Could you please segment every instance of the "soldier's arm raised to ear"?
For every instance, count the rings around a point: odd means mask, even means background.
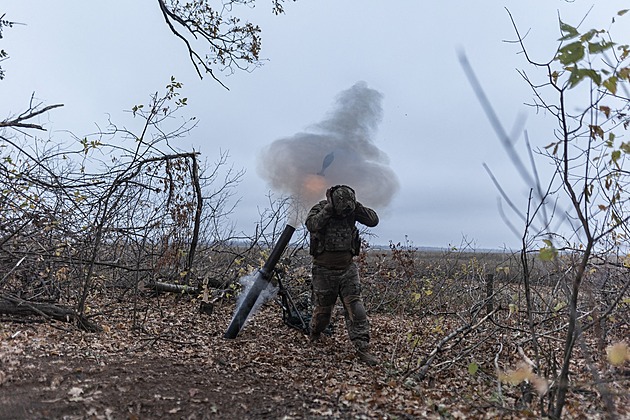
[[[326,201],[321,201],[311,209],[306,219],[306,225],[307,229],[311,232],[316,232],[322,229],[326,224],[330,218],[333,214],[334,210],[332,204]]]
[[[364,206],[357,201],[355,211],[355,218],[359,223],[363,224],[368,227],[375,227],[379,223],[379,219],[376,212],[370,208]]]

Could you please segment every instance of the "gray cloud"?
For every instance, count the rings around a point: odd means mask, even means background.
[[[399,188],[398,178],[390,167],[388,156],[373,143],[378,126],[382,119],[382,93],[368,87],[365,82],[359,82],[338,95],[335,108],[324,120],[312,126],[305,132],[298,133],[290,137],[278,139],[263,149],[258,158],[258,173],[270,186],[274,191],[291,195],[297,198],[306,205],[310,205],[323,198],[327,187],[339,184],[351,185],[357,193],[357,199],[366,205],[377,208],[384,208],[389,204]],[[323,169],[324,159],[328,156],[328,161],[334,156],[331,164]]]

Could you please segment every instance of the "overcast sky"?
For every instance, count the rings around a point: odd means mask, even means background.
[[[251,73],[218,76],[230,88],[229,92],[209,77],[199,80],[181,41],[169,33],[155,0],[112,0],[104,2],[31,0],[12,0],[0,6],[6,20],[27,24],[5,29],[0,45],[11,57],[2,63],[7,78],[0,82],[0,120],[26,109],[31,93],[46,104],[65,103],[42,120],[48,130],[45,136],[65,141],[69,131],[81,137],[105,125],[108,114],[115,120],[129,118],[122,112],[147,101],[148,95],[163,89],[172,75],[185,84],[182,95],[189,99],[184,115],[198,117],[199,124],[180,147],[194,147],[212,162],[222,149],[229,151],[232,164],[247,171],[237,192],[242,199],[233,217],[240,229],[251,233],[271,186],[258,175],[257,158],[271,142],[305,132],[327,118],[335,108],[338,95],[360,82],[381,94],[382,118],[370,141],[388,157],[388,165],[398,178],[399,189],[389,204],[377,209],[382,219],[371,242],[382,244],[410,240],[417,246],[458,246],[465,240],[477,248],[517,248],[521,241],[506,226],[497,207],[498,192],[482,165],[486,162],[518,206],[526,207],[528,188],[517,175],[486,118],[458,60],[458,51],[464,51],[504,125],[510,130],[522,115],[532,144],[541,147],[551,142],[554,120],[523,105],[531,100],[532,92],[515,70],[529,68],[517,45],[504,41],[516,38],[506,7],[512,14],[522,34],[528,32],[526,43],[534,60],[547,61],[553,56],[559,36],[558,17],[575,26],[593,8],[582,28],[608,28],[614,12],[628,7],[627,1],[491,0],[479,2],[445,1],[435,2],[403,1],[329,0],[286,2],[286,15],[274,16],[267,1],[260,1],[254,10],[245,10],[243,15],[261,26],[264,66]],[[619,32],[621,25],[615,25],[619,42],[630,42],[630,30]],[[522,137],[516,146],[524,152]]]

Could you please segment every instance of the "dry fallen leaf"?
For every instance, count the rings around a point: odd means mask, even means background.
[[[630,361],[630,351],[627,343],[623,342],[619,342],[610,346],[606,348],[608,359],[611,364],[615,366],[620,366],[626,361]]]
[[[85,399],[80,395],[84,392],[82,388],[78,387],[74,387],[69,390],[68,395],[70,395],[69,401],[75,402],[82,401]]]
[[[72,397],[76,397],[80,396],[84,392],[82,388],[78,387],[73,387],[68,391],[68,395],[69,395]]]
[[[501,381],[515,386],[524,381],[529,381],[540,395],[546,394],[548,387],[548,383],[546,379],[535,374],[532,370],[531,366],[525,363],[520,363],[517,369],[503,372],[499,372],[498,376]]]
[[[61,375],[55,375],[52,379],[50,384],[50,388],[54,390],[55,389],[64,381],[64,377]]]

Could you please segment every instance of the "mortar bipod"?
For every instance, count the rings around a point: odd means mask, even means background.
[[[282,308],[283,314],[282,313],[283,322],[289,327],[297,329],[307,335],[310,333],[309,321],[297,308],[290,294],[283,284],[278,273],[275,273],[279,288],[278,294],[280,298],[279,304]]]

